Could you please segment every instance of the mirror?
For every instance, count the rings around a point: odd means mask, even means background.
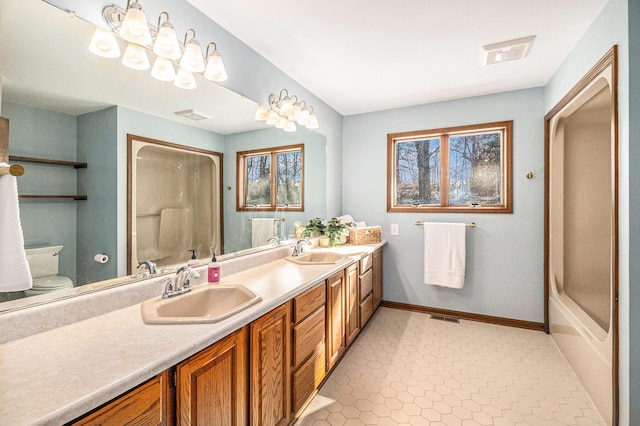
[[[275,217],[285,220],[280,236],[285,239],[292,234],[294,222],[325,215],[326,185],[326,138],[305,128],[288,134],[253,119],[257,103],[197,76],[197,90],[187,91],[175,88],[170,83],[155,81],[146,71],[133,71],[123,66],[118,59],[105,59],[92,55],[87,48],[95,26],[39,0],[3,0],[0,4],[0,73],[2,80],[0,115],[10,119],[9,154],[13,155],[87,162],[87,169],[23,162],[26,172],[18,180],[20,194],[87,194],[87,201],[33,200],[20,199],[21,218],[27,246],[63,245],[59,258],[59,275],[71,277],[77,288],[8,302],[20,294],[0,293],[0,312],[79,294],[141,278],[126,275],[126,178],[126,141],[128,133],[223,153],[223,195],[224,249],[228,256],[236,256],[271,247],[251,248],[251,218],[268,217],[267,212],[237,212],[235,208],[235,156],[237,151],[299,143],[305,143],[305,163],[306,195],[305,212],[296,214],[275,212]],[[173,113],[185,109],[193,109],[214,118],[194,122]],[[110,259],[105,263],[96,262],[93,257],[104,252]]]

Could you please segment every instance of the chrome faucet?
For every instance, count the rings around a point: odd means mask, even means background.
[[[311,242],[307,239],[303,238],[301,238],[292,246],[293,250],[291,256],[298,257],[296,256],[301,256],[304,252],[304,247],[303,249],[302,243],[304,243],[311,246]]]
[[[145,265],[149,272],[150,276],[155,276],[157,273],[157,267],[155,263],[149,260],[144,260],[138,264],[137,269],[142,269],[143,265],[144,267]]]
[[[165,290],[162,296],[165,299],[174,297],[192,291],[191,281],[189,280],[200,278],[198,272],[192,269],[187,266],[183,266],[178,269],[176,273],[175,280],[167,277],[166,282]]]
[[[279,237],[277,237],[273,236],[275,237],[270,237],[266,242],[273,243],[274,247],[278,247],[281,246],[281,241]]]

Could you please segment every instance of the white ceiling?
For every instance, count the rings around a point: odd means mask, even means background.
[[[607,2],[603,0],[327,0],[320,1],[290,0],[186,0],[222,26],[343,115],[354,114],[545,85]],[[532,35],[537,36],[529,56],[523,60],[487,66],[481,66],[481,46]],[[224,46],[219,47],[224,57]]]

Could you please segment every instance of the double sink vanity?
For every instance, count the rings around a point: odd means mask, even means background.
[[[205,284],[206,267],[197,268],[200,275],[191,292],[167,300],[160,297],[164,289],[161,279],[157,278],[94,293],[88,308],[86,297],[67,300],[29,309],[26,315],[16,312],[0,316],[0,327],[21,328],[24,336],[0,344],[0,424],[15,425],[49,424],[128,424],[286,425],[293,422],[343,355],[382,300],[382,250],[383,243],[327,249],[313,248],[303,255],[292,257],[290,248],[286,247],[223,262],[220,284]],[[42,323],[57,315],[68,317],[78,316],[78,320],[61,319],[58,327],[43,327]],[[33,329],[29,335],[23,328]]]

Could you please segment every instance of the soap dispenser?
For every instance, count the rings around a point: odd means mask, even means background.
[[[213,251],[211,262],[208,265],[208,282],[211,283],[215,283],[219,282],[220,278],[220,268],[219,263],[218,263],[216,258],[215,251]]]
[[[191,268],[196,267],[199,265],[195,253],[196,250],[195,249],[193,250],[187,250],[192,253],[191,257],[192,258],[188,261],[187,266]]]

